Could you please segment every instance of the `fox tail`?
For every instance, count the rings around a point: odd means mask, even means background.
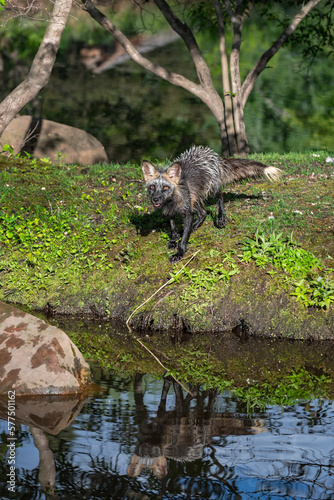
[[[222,180],[224,184],[250,178],[259,178],[264,176],[270,181],[277,181],[283,172],[278,168],[273,166],[268,166],[260,162],[254,160],[246,159],[228,158],[224,158],[221,166],[222,172]]]

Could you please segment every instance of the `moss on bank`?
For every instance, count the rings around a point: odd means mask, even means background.
[[[303,155],[253,155],[262,162],[278,166],[284,170],[283,181],[273,184],[259,181],[226,187],[225,192],[229,223],[223,231],[214,227],[215,209],[214,201],[208,203],[209,216],[202,228],[192,235],[186,259],[174,266],[169,266],[166,245],[168,238],[168,223],[159,213],[152,210],[145,197],[140,167],[136,165],[94,165],[83,168],[75,165],[55,165],[30,159],[0,157],[0,260],[0,299],[58,315],[70,314],[125,321],[132,312],[173,276],[174,280],[134,314],[132,324],[135,329],[193,332],[221,332],[245,323],[250,335],[304,339],[334,339],[334,316],[332,299],[334,234],[333,194],[334,190],[333,165],[325,162],[327,152],[311,153]],[[307,252],[302,257],[303,262],[315,259],[315,265],[306,272],[298,288],[298,277],[293,268],[286,269],[259,247],[249,260],[244,258],[255,232],[265,235],[265,242],[282,233],[273,246],[278,249],[293,231],[294,248]],[[321,297],[313,297],[310,283],[318,281]],[[200,250],[181,274],[176,275],[190,256]]]

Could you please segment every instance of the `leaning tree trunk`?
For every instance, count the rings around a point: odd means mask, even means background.
[[[321,0],[310,0],[305,4],[304,2],[299,12],[296,14],[287,27],[269,49],[264,52],[257,62],[249,72],[244,81],[241,87],[241,106],[243,110],[258,77],[266,67],[269,61],[278,51],[288,39],[295,31],[302,20],[307,16],[309,12],[321,2]]]
[[[44,36],[37,53],[34,59],[28,75],[25,80],[14,89],[0,104],[0,136],[18,112],[35,97],[45,86],[48,82],[55,60],[62,34],[66,24],[72,5],[72,0],[54,0],[54,6]]]

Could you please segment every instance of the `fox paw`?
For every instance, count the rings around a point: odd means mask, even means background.
[[[184,254],[181,254],[177,253],[173,255],[169,258],[169,263],[174,264],[181,260],[183,258]]]
[[[178,245],[178,242],[174,240],[170,240],[167,245],[167,249],[172,250],[177,249]]]
[[[216,222],[216,226],[219,228],[223,228],[227,225],[228,221],[227,217],[224,215],[223,217],[219,218],[217,216]]]

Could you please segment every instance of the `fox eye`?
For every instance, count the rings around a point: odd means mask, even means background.
[[[153,185],[151,185],[150,188],[152,190],[154,190],[155,189]]]
[[[163,190],[167,190],[170,188],[168,186],[164,186],[163,189]]]

